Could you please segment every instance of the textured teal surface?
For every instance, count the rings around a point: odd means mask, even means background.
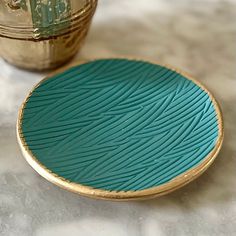
[[[41,163],[58,175],[71,181],[96,188],[108,190],[141,190],[160,185],[165,183],[200,163],[214,149],[218,135],[218,124],[215,109],[207,93],[191,81],[179,74],[165,67],[145,62],[120,59],[111,59],[107,60],[98,60],[74,67],[41,83],[33,92],[26,104],[23,117],[22,132],[29,148]]]

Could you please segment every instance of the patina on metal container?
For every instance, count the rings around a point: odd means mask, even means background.
[[[67,61],[75,55],[82,44],[87,34],[97,4],[97,0],[0,0],[0,56],[10,63],[23,68],[40,70],[54,68],[59,66]]]

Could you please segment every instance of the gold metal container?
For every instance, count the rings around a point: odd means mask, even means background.
[[[86,36],[94,13],[96,9],[97,0],[0,0],[0,56],[10,63],[23,68],[40,70],[54,68],[59,66],[67,61],[75,55],[82,44]]]

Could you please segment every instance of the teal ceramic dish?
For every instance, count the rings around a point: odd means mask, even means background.
[[[76,65],[43,80],[32,90],[21,108],[18,121],[18,139],[24,155],[28,162],[43,176],[52,182],[66,189],[88,196],[107,199],[138,199],[152,197],[167,193],[186,184],[202,173],[212,163],[222,145],[223,133],[222,117],[218,106],[214,98],[202,85],[185,74],[168,67],[144,61],[124,59],[100,59]]]

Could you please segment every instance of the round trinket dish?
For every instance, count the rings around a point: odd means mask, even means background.
[[[192,181],[206,170],[214,160],[220,150],[223,139],[223,122],[218,103],[209,91],[196,80],[184,73],[171,67],[141,60],[123,59],[98,59],[77,64],[47,77],[37,84],[29,94],[20,109],[17,126],[18,139],[24,156],[30,165],[41,175],[53,183],[63,188],[82,195],[97,198],[115,200],[130,200],[151,198],[168,193]]]

